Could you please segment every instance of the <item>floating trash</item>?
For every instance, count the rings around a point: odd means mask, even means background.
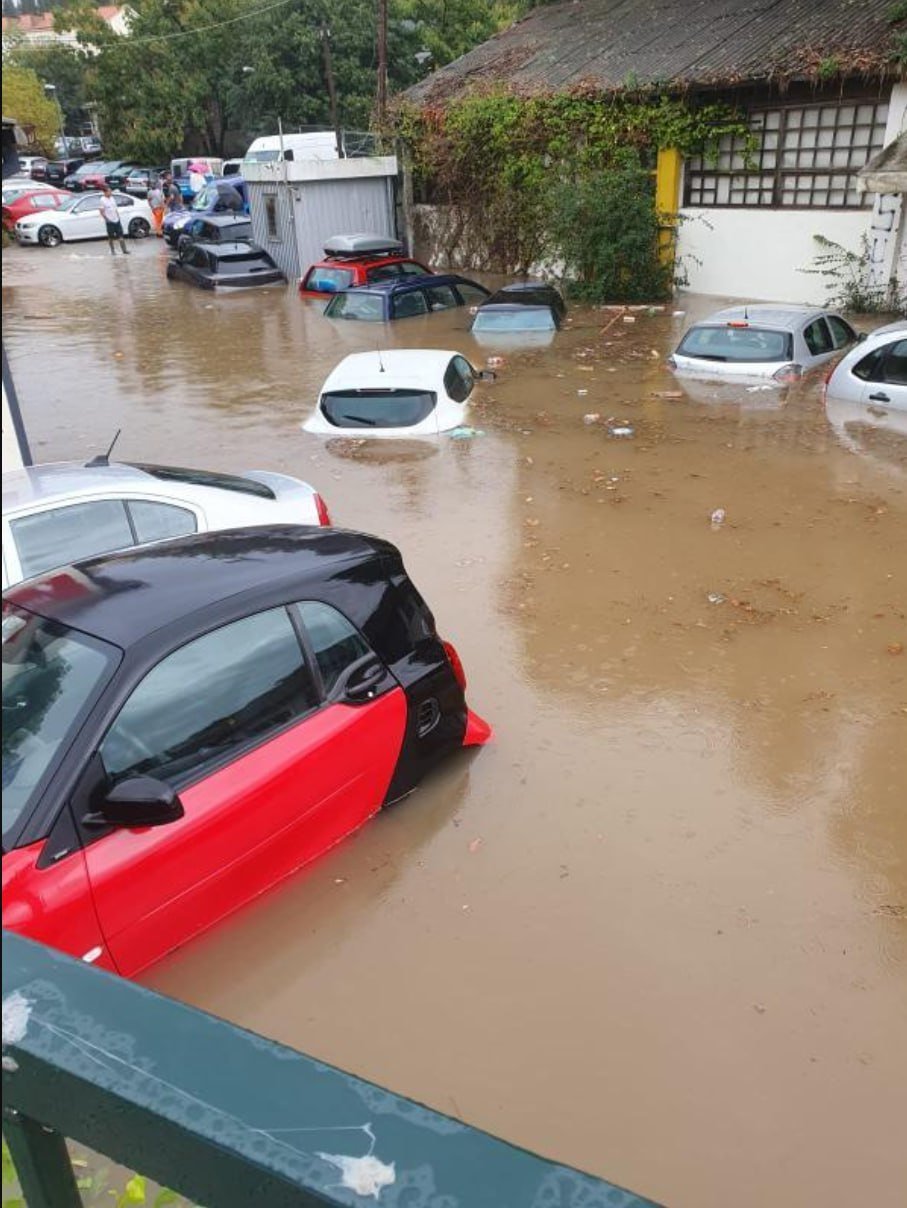
[[[726,518],[726,511],[722,508],[717,508],[711,513],[710,520],[711,527],[713,530],[717,530],[721,528]]]
[[[609,435],[616,438],[632,438],[635,434],[635,429],[629,425],[610,425],[608,428]]]
[[[461,426],[450,431],[449,435],[451,439],[460,440],[470,439],[474,437],[485,435],[484,431],[465,426]]]

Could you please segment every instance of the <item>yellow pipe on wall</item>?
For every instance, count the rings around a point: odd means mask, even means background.
[[[680,201],[680,188],[682,160],[680,152],[677,148],[659,148],[657,153],[655,203],[661,226],[659,241],[659,250],[662,261],[666,263],[673,260],[675,252],[676,224]]]

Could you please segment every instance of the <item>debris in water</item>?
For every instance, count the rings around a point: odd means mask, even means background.
[[[317,1156],[337,1168],[341,1175],[341,1186],[361,1196],[372,1196],[377,1200],[383,1187],[392,1185],[395,1181],[395,1163],[383,1163],[370,1153],[361,1157],[356,1157],[318,1152]]]
[[[588,394],[588,389],[583,388],[577,390],[577,396],[584,396]]]
[[[712,530],[717,530],[721,528],[726,518],[726,511],[722,508],[717,508],[711,513],[710,522]]]
[[[725,596],[720,593],[714,592],[708,592],[707,598],[709,603],[715,605],[721,604],[725,602]]]
[[[469,842],[468,849],[471,854],[476,854],[482,845],[483,841],[481,837],[478,837]]]
[[[625,314],[622,317],[623,322],[626,324],[635,324],[636,320],[635,316]]]
[[[686,314],[685,310],[674,310],[672,313],[672,317],[682,317]]]
[[[503,366],[506,360],[501,356],[495,355],[487,358],[486,364],[490,368],[495,368]]]
[[[452,430],[449,434],[452,439],[459,440],[463,440],[485,435],[484,431],[466,426],[461,426]]]
[[[600,413],[588,413],[583,416],[583,424],[590,425],[600,422],[601,418]]]
[[[629,425],[610,425],[608,428],[609,435],[616,438],[632,438],[635,434],[635,429]]]
[[[666,391],[654,391],[652,397],[660,399],[669,400],[683,399],[685,396],[683,391],[668,390]]]
[[[893,655],[901,655],[904,651],[904,644],[899,642],[888,644],[887,649],[888,654]]]

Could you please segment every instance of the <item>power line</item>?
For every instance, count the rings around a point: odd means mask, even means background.
[[[137,38],[126,37],[124,41],[130,46],[140,45],[152,42],[182,38],[209,31],[267,13],[292,1],[290,0],[275,0],[275,2],[249,11],[227,19],[192,28],[159,35],[150,35]]]

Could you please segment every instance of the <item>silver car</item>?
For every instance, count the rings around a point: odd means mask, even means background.
[[[843,402],[859,404],[870,409],[907,411],[907,319],[881,327],[869,334],[864,341],[847,353],[830,374],[825,387],[826,403]]]
[[[141,464],[109,463],[102,456],[93,463],[53,463],[10,471],[2,475],[2,587],[88,557],[137,545],[194,533],[238,527],[289,523],[315,525],[331,523],[321,496],[307,483],[278,473],[251,470],[242,475]]]
[[[721,378],[768,380],[780,383],[793,382],[832,359],[859,339],[854,329],[837,314],[812,307],[774,304],[745,304],[720,311],[688,329],[667,364],[678,373]]]

